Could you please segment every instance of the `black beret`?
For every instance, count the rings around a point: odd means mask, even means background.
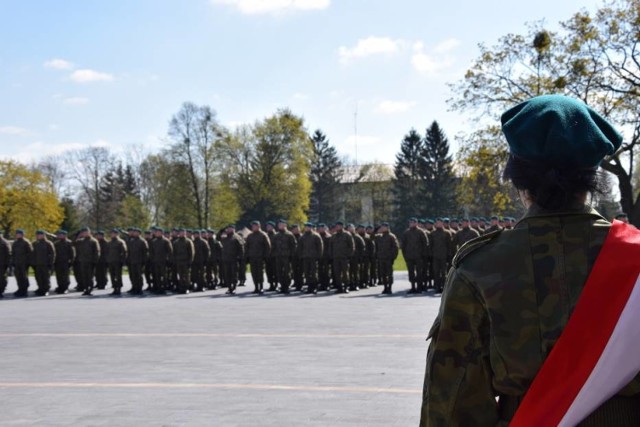
[[[542,95],[521,103],[505,112],[501,117],[502,129],[513,155],[522,159],[547,166],[565,169],[584,169],[598,167],[605,156],[614,154],[622,144],[622,137],[609,122],[581,101],[561,95]]]

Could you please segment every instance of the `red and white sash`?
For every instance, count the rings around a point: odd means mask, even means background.
[[[537,375],[517,411],[510,425],[515,427],[536,426],[575,426],[607,400],[616,394],[637,376],[640,370],[640,230],[618,221],[614,221],[577,304],[564,330]]]

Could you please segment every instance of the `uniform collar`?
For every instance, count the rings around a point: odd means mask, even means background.
[[[522,222],[531,218],[548,217],[568,216],[575,215],[584,215],[593,217],[599,219],[606,220],[601,214],[590,206],[585,204],[578,205],[574,207],[571,207],[561,211],[549,210],[533,203],[524,216],[516,223],[516,227]]]

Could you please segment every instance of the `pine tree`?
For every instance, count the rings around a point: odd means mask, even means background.
[[[454,214],[456,211],[456,196],[455,192],[456,182],[456,178],[453,172],[453,167],[452,158],[449,152],[449,145],[447,137],[435,120],[429,127],[426,132],[422,154],[420,157],[420,173],[424,181],[425,205],[426,211],[424,213],[430,216]]]
[[[310,212],[310,217],[319,222],[325,222],[334,219],[338,217],[339,210],[337,194],[337,189],[340,182],[342,171],[342,163],[338,157],[336,148],[330,145],[329,141],[324,133],[319,129],[314,132],[310,139],[313,147],[314,157],[313,161],[311,165],[310,177],[312,185],[312,190]]]
[[[424,153],[424,142],[421,136],[415,129],[411,129],[401,142],[400,151],[396,156],[394,171],[393,191],[395,202],[394,216],[396,229],[401,229],[405,224],[408,217],[415,215],[421,215],[425,211],[424,202],[423,179],[420,173],[421,160],[420,158]]]

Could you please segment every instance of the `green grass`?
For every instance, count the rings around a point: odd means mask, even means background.
[[[394,263],[393,267],[394,271],[406,271],[407,269],[406,263],[404,258],[401,252],[400,252]]]

